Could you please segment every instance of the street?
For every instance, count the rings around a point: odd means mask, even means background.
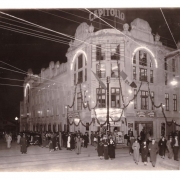
[[[38,146],[32,146],[28,147],[27,154],[20,154],[20,146],[13,142],[11,149],[6,149],[6,143],[1,140],[0,153],[0,157],[1,161],[0,166],[0,172],[58,172],[69,171],[67,172],[82,171],[124,171],[141,170],[139,171],[150,170],[156,171],[159,170],[168,170],[160,166],[159,162],[163,160],[158,156],[157,160],[156,167],[152,167],[151,163],[149,161],[147,166],[144,166],[140,159],[139,165],[136,165],[133,160],[133,156],[130,156],[128,152],[128,148],[116,149],[116,158],[113,160],[100,160],[98,156],[97,157],[97,152],[93,146],[89,145],[87,149],[82,147],[82,151],[80,155],[77,155],[75,151],[69,151],[64,148],[60,150],[53,152],[49,152],[49,148],[42,148]]]

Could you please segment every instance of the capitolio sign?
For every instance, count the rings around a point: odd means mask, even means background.
[[[100,18],[102,16],[113,16],[119,18],[119,19],[124,20],[125,18],[125,14],[119,10],[117,9],[109,8],[111,9],[107,8],[109,9],[99,9],[94,11],[94,12],[89,14],[89,20],[92,21],[95,19],[99,17]]]

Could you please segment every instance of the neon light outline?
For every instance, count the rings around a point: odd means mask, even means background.
[[[153,58],[155,62],[155,67],[158,68],[157,60],[156,59],[152,51],[150,50],[146,47],[137,47],[134,51],[132,55],[132,63],[133,61],[134,54],[139,50],[142,49],[144,49],[150,53]]]
[[[24,96],[25,98],[26,96],[26,90],[29,85],[29,89],[30,88],[30,84],[28,82],[25,87]]]

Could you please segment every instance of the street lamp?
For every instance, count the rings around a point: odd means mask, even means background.
[[[18,117],[15,117],[16,125],[16,133],[18,130]]]
[[[173,85],[174,86],[178,84],[177,80],[173,78],[172,82],[171,80],[171,85]]]

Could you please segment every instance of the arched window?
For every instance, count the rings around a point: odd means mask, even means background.
[[[79,54],[76,58],[74,64],[74,84],[81,83],[87,81],[87,60],[85,56],[83,55],[85,54]]]

